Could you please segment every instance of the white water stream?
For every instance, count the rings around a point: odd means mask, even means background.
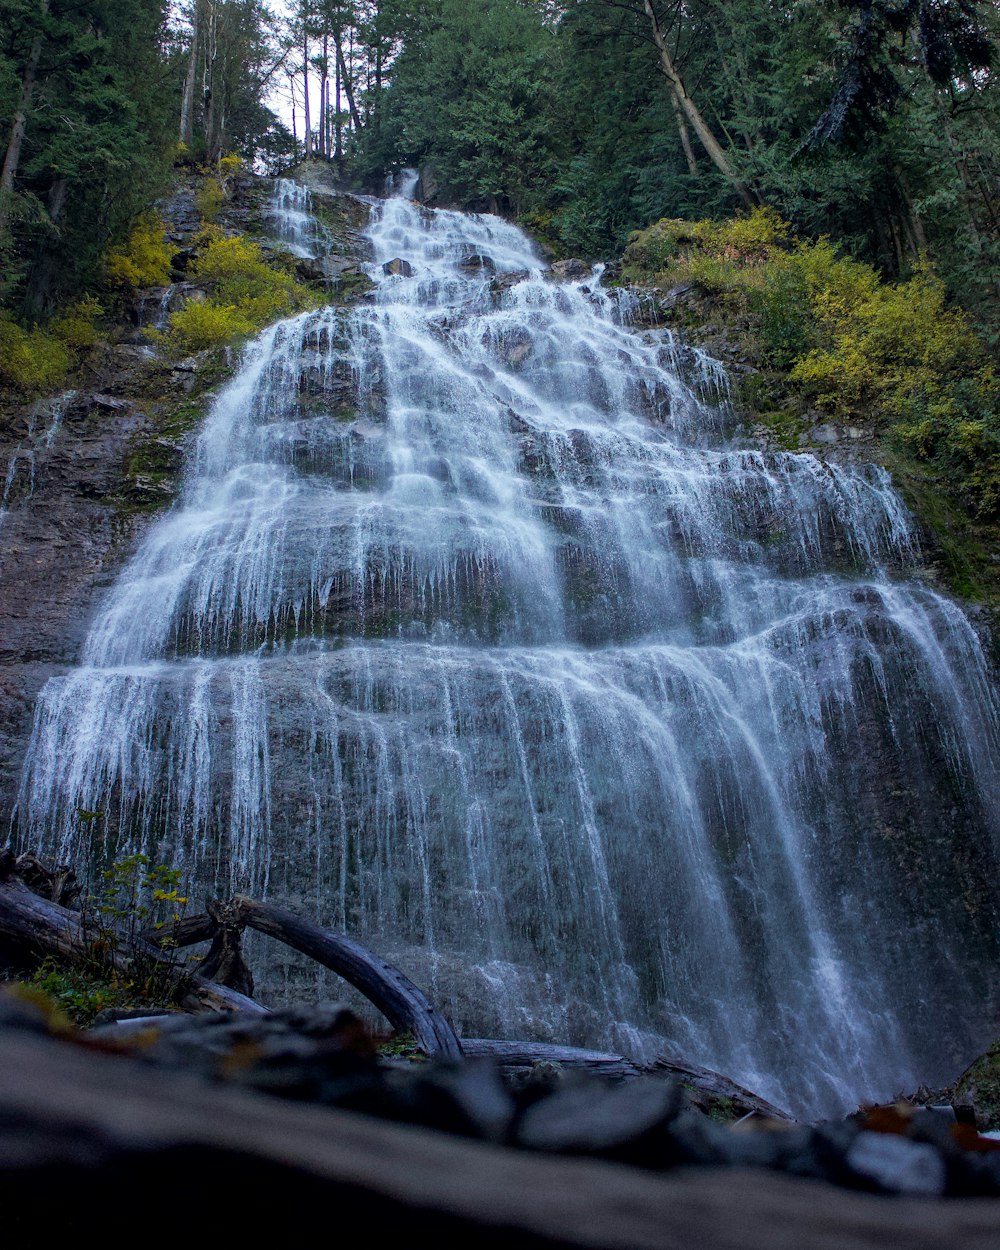
[[[94,619],[80,667],[45,686],[24,771],[18,817],[22,842],[78,858],[91,835],[78,811],[101,811],[114,846],[149,846],[220,888],[263,892],[347,931],[403,965],[471,1034],[607,1045],[641,1058],[669,1047],[810,1115],[948,1076],[990,1033],[985,997],[997,944],[988,899],[997,843],[998,712],[978,639],[957,606],[908,573],[920,559],[909,519],[885,472],[738,446],[720,367],[660,332],[631,329],[635,299],[596,284],[548,281],[529,239],[499,218],[424,211],[401,195],[373,208],[374,300],[351,311],[330,307],[278,324],[262,334],[204,422],[180,502],[149,530]],[[273,206],[282,239],[303,256],[324,245],[304,191],[281,183]],[[414,276],[384,276],[381,263],[400,256]],[[526,274],[504,290],[492,274]]]

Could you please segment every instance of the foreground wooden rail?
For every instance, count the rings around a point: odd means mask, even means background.
[[[93,1219],[111,1220],[140,1243],[162,1224],[196,1230],[196,1242],[212,1236],[267,1244],[309,1227],[358,1229],[364,1244],[435,1249],[454,1244],[528,1250],[748,1250],[996,1250],[1000,1201],[989,1199],[926,1200],[870,1196],[760,1171],[687,1170],[662,1176],[615,1164],[541,1156],[343,1112],[257,1095],[12,1029],[0,1029],[0,1201],[10,1244],[28,1248],[71,1240]]]

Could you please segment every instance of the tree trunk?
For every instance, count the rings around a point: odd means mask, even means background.
[[[338,39],[336,50],[342,76],[345,93],[348,101],[349,109],[353,125],[356,131],[360,132],[363,128],[362,123],[355,104],[352,80],[348,72],[341,45]]]
[[[10,208],[28,116],[31,104],[43,42],[43,34],[40,30],[33,40],[22,80],[19,102],[15,113],[0,179],[0,234],[5,233],[9,225]],[[43,18],[48,12],[48,0],[40,0],[39,10]]]
[[[675,115],[682,147],[687,163],[689,173],[693,176],[698,176],[699,170],[685,118],[675,94],[671,88],[670,93],[671,102]]]
[[[321,129],[322,151],[323,155],[328,158],[331,154],[330,143],[329,106],[328,43],[328,32],[324,29],[323,40],[323,67],[321,89]]]
[[[755,205],[748,189],[737,173],[724,150],[715,137],[694,101],[688,94],[681,75],[676,68],[650,0],[643,0],[643,8],[650,21],[653,39],[658,51],[662,69],[669,82],[676,100],[712,162],[731,185],[748,209]]]
[[[90,956],[95,934],[87,930],[82,914],[40,897],[15,878],[0,881],[0,943],[16,951],[38,957],[51,955],[77,962],[85,962]],[[160,962],[178,984],[187,983],[182,1004],[217,1011],[245,1011],[263,1015],[267,1010],[241,993],[185,973],[184,967],[176,967],[171,959],[153,947],[141,942],[137,944],[144,957]],[[125,970],[130,958],[123,950],[109,952],[109,957],[115,966]]]
[[[335,140],[334,157],[339,167],[342,161],[342,132],[343,128],[341,116],[342,94],[341,58],[338,53],[335,57],[335,116],[334,120],[335,132]],[[335,33],[335,49],[339,49],[340,45],[341,33],[339,29]]]
[[[303,68],[304,112],[304,125],[305,133],[304,142],[305,150],[304,155],[307,160],[310,156],[312,151],[312,144],[309,89],[308,68],[309,63],[308,54],[308,36],[304,24],[303,31]]]
[[[294,157],[297,161],[298,154],[297,121],[295,87],[295,79],[293,75],[289,75],[289,85],[291,104],[291,111]]]
[[[212,164],[216,143],[217,109],[215,85],[215,64],[217,56],[217,16],[214,3],[210,0],[209,7],[209,17],[203,83],[203,89],[205,105],[205,139],[207,160]]]
[[[192,33],[188,66],[182,98],[179,131],[179,140],[189,148],[193,145],[193,116],[194,92],[197,75],[197,65],[199,50],[199,25],[201,0],[195,0],[192,16]]]

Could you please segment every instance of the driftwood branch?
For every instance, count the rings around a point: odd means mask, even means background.
[[[354,986],[382,1012],[397,1031],[411,1032],[419,1046],[429,1054],[456,1058],[462,1055],[462,1046],[449,1021],[403,973],[353,940],[309,922],[278,906],[238,896],[231,902],[244,925],[281,941],[335,972]]]
[[[243,958],[239,940],[243,928],[251,928],[280,941],[337,973],[361,992],[383,1014],[397,1031],[412,1033],[418,1045],[430,1055],[459,1058],[463,1048],[449,1021],[406,975],[352,939],[305,920],[273,904],[238,896],[228,903],[207,900],[205,914],[182,919],[161,929],[148,929],[137,937],[122,941],[122,950],[110,954],[122,968],[129,952],[160,961],[166,969],[173,970],[178,987],[186,991],[181,1004],[215,1010],[243,1010],[258,1013],[267,1010],[253,1001],[253,978]],[[7,851],[0,853],[0,940],[17,949],[79,961],[89,957],[90,947],[82,915],[36,894],[19,877],[20,861]],[[175,969],[168,951],[210,940],[212,946],[194,975]],[[42,888],[49,891],[49,877],[44,877]],[[37,861],[31,856],[31,872],[36,872]]]
[[[279,906],[237,895],[229,904],[207,902],[208,914],[185,918],[159,932],[147,931],[148,940],[182,947],[209,940],[221,944],[219,917],[224,916],[231,946],[234,932],[248,927],[284,943],[340,975],[382,1012],[397,1031],[412,1033],[419,1046],[430,1055],[459,1058],[464,1050],[449,1021],[405,974],[354,940],[303,919]],[[211,951],[201,969],[205,976],[216,975]]]

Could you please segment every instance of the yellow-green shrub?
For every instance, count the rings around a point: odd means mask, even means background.
[[[164,222],[154,214],[147,214],[140,218],[126,243],[110,250],[106,258],[105,267],[108,280],[112,285],[136,290],[141,288],[166,285],[170,282],[172,252],[164,237]]]
[[[290,275],[268,264],[258,244],[241,237],[225,237],[217,228],[202,232],[201,241],[205,246],[194,270],[196,278],[211,289],[208,298],[199,302],[191,302],[172,315],[165,337],[169,350],[184,354],[248,337],[273,322],[314,303],[313,294]]]
[[[208,177],[196,194],[195,199],[196,207],[202,220],[206,222],[214,222],[222,206],[226,200],[226,191],[221,181],[215,177]]]
[[[73,351],[80,352],[92,348],[98,340],[99,334],[98,322],[103,315],[104,310],[98,301],[92,296],[85,296],[83,299],[56,314],[49,326],[49,331]]]
[[[238,176],[242,168],[242,161],[238,154],[228,154],[220,158],[218,165],[218,169],[219,177],[225,182],[234,177]]]
[[[654,281],[661,285],[672,285],[686,281],[696,282],[711,291],[730,291],[746,289],[750,285],[760,285],[758,269],[784,257],[791,234],[790,226],[772,208],[760,207],[743,216],[718,222],[707,220],[664,219],[631,236],[623,258],[626,276],[636,281]]]
[[[71,351],[57,336],[37,327],[26,329],[18,325],[6,314],[0,314],[0,382],[6,387],[22,394],[29,395],[57,388],[65,378],[72,364]]]
[[[915,399],[930,401],[946,395],[950,386],[964,375],[974,373],[983,363],[983,350],[963,312],[946,307],[944,283],[924,269],[906,282],[893,285],[882,283],[873,271],[852,261],[839,261],[831,271],[831,283],[812,292],[812,308],[823,341],[794,365],[791,376],[805,385],[820,407],[872,405],[895,418],[904,416]]]

